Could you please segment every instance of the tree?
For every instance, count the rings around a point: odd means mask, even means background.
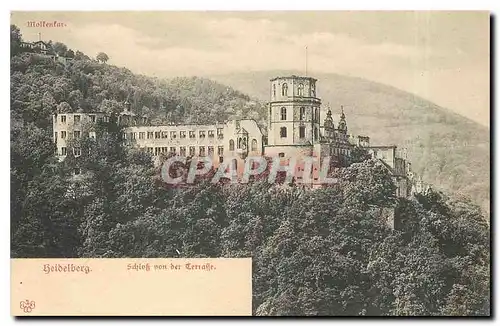
[[[20,52],[20,47],[22,40],[22,35],[19,28],[15,25],[11,24],[10,27],[11,34],[10,37],[11,57],[15,55]]]
[[[61,56],[65,56],[68,50],[67,46],[64,44],[60,42],[56,42],[52,45],[52,49],[57,55]]]
[[[57,112],[60,113],[69,113],[73,112],[71,105],[66,102],[61,102],[57,107]]]
[[[109,59],[108,55],[106,53],[102,52],[100,52],[96,57],[96,58],[98,62],[106,63]]]
[[[77,60],[89,60],[90,58],[82,52],[77,50],[74,57],[76,61]]]

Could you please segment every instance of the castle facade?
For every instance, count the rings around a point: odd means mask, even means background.
[[[368,136],[354,137],[348,133],[347,120],[342,106],[338,122],[333,120],[332,111],[328,108],[325,119],[320,121],[322,104],[316,92],[316,79],[311,77],[287,76],[270,79],[267,128],[261,128],[256,121],[249,119],[232,120],[213,124],[176,124],[152,125],[148,118],[134,114],[130,109],[130,104],[125,101],[125,110],[117,116],[118,123],[123,126],[123,141],[149,153],[158,164],[163,154],[174,153],[186,157],[209,157],[215,166],[228,160],[233,161],[240,173],[244,167],[244,160],[249,156],[279,157],[284,161],[294,158],[315,157],[320,164],[327,156],[333,166],[346,166],[350,164],[352,151],[357,146],[366,149],[371,156],[381,161],[391,174],[397,187],[396,196],[407,197],[414,192],[423,192],[426,188],[422,181],[411,171],[411,165],[407,160],[406,151],[399,151],[395,145],[387,146],[372,146]],[[57,113],[53,117],[54,141],[56,145],[58,158],[63,161],[70,151],[77,158],[81,153],[81,149],[76,145],[71,145],[73,140],[77,140],[83,137],[96,138],[95,124],[99,121],[109,121],[110,116],[104,112]],[[319,164],[312,169],[313,183],[318,180]],[[295,175],[300,178],[303,165],[297,164]]]

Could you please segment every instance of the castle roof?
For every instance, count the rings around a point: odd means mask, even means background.
[[[278,76],[271,79],[269,80],[272,81],[280,79],[299,79],[306,80],[317,81],[317,79],[312,77],[302,76],[292,75],[288,75],[290,76]]]

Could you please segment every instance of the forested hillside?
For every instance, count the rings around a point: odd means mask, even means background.
[[[52,58],[38,54],[17,52],[11,43],[11,257],[39,257],[253,257],[253,314],[258,315],[448,315],[486,316],[490,314],[490,231],[488,223],[477,206],[467,201],[453,199],[438,191],[407,200],[394,198],[392,179],[378,161],[364,160],[340,171],[338,184],[323,189],[307,190],[291,185],[275,185],[260,181],[248,184],[215,184],[201,180],[188,188],[170,188],[161,183],[149,154],[126,147],[121,140],[121,129],[111,121],[100,125],[108,133],[95,140],[81,139],[82,155],[77,160],[70,155],[62,164],[54,157],[51,124],[51,113],[81,110],[121,111],[128,97],[134,111],[158,120],[213,121],[236,116],[260,116],[261,107],[245,95],[219,84],[198,78],[163,81],[133,74],[128,70],[92,60],[83,54],[69,63],[54,62]],[[381,210],[396,208],[400,219],[396,231],[388,227]],[[76,164],[87,172],[75,178],[72,173]],[[19,35],[15,28],[10,28],[14,46]]]
[[[52,114],[56,112],[65,112],[88,111],[118,112],[123,110],[125,101],[129,101],[133,112],[143,115],[148,115],[154,122],[195,123],[207,123],[235,118],[253,118],[261,121],[263,109],[259,103],[253,101],[247,96],[230,88],[207,79],[194,77],[190,78],[175,78],[164,80],[133,74],[130,70],[109,65],[104,62],[92,59],[77,50],[78,56],[69,55],[74,59],[67,62],[54,60],[51,56],[28,52],[21,52],[14,47],[12,51],[11,64],[11,111],[13,120],[22,120],[27,123],[34,123],[37,127],[46,128],[51,125]],[[63,44],[51,42],[52,52],[65,56],[74,52]],[[11,27],[11,36],[14,40],[21,39],[18,28]]]

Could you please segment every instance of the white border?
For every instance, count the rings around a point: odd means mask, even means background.
[[[3,83],[1,90],[3,108],[1,112],[2,116],[0,120],[3,135],[1,139],[2,153],[9,153],[2,156],[1,180],[0,180],[3,203],[3,210],[7,211],[10,206],[10,176],[9,172],[10,167],[10,118],[9,114],[10,100],[9,88],[10,84],[10,68],[8,51],[9,38],[7,34],[7,24],[10,24],[10,11],[65,10],[82,10],[86,11],[97,10],[487,10],[497,14],[500,1],[496,0],[452,1],[425,0],[413,1],[397,1],[383,0],[375,1],[365,0],[333,1],[303,0],[299,2],[278,0],[271,1],[265,0],[230,1],[226,0],[186,0],[164,3],[159,1],[145,0],[138,1],[124,0],[117,2],[107,2],[100,0],[92,0],[69,2],[65,2],[49,0],[39,1],[32,0],[28,1],[24,0],[13,4],[3,1],[1,15],[3,29],[2,38],[3,44],[7,44],[7,50],[4,50],[4,62],[1,66]],[[1,237],[4,257],[4,266],[0,269],[4,285],[1,297],[2,317],[2,325],[16,322],[10,315],[10,237],[9,214],[3,214],[1,220],[3,224],[1,229],[5,234]],[[331,320],[334,324],[362,323],[360,318],[350,320]],[[391,320],[370,319],[369,322],[385,323],[392,321],[399,323],[404,320],[399,319]],[[439,320],[411,320],[415,323],[429,325],[435,323]],[[494,285],[498,284],[497,268],[492,276]],[[161,322],[173,323],[186,322],[181,320],[162,320]],[[92,320],[92,324],[102,324],[105,320]],[[37,320],[51,325],[55,320]],[[316,321],[300,319],[302,323],[310,323]],[[493,235],[495,235],[498,223],[494,223]],[[123,323],[122,319],[107,322],[116,323]],[[496,144],[495,151],[500,152],[500,145]],[[498,199],[498,193],[495,198],[491,198],[492,203]],[[493,91],[499,92],[497,84]],[[90,320],[80,320],[79,322],[86,323]],[[227,321],[212,320],[216,323]],[[467,322],[477,322],[477,320],[467,320]],[[141,321],[131,320],[134,324]],[[260,323],[268,320],[256,320]],[[496,245],[492,252],[496,253]],[[455,320],[446,320],[451,323]],[[65,322],[70,320],[57,320]]]

